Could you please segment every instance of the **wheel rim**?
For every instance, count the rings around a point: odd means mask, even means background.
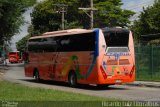
[[[77,85],[77,81],[76,76],[74,73],[71,73],[69,76],[69,83],[71,87],[75,87]]]
[[[73,87],[75,84],[75,78],[73,74],[72,74],[70,78],[70,82]]]
[[[35,80],[38,81],[39,81],[39,75],[37,71],[35,75]]]

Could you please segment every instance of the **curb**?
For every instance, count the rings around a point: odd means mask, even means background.
[[[158,83],[151,83],[153,82],[146,83],[148,82],[145,83],[141,82],[143,83],[139,82],[135,82],[135,83],[124,84],[130,86],[144,87],[156,88],[160,88],[160,82]]]

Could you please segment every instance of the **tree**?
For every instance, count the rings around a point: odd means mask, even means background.
[[[24,52],[26,48],[26,44],[28,39],[29,39],[30,35],[28,33],[28,35],[24,37],[16,43],[16,47],[18,51]]]
[[[10,41],[10,40],[15,34],[19,32],[19,28],[23,23],[24,21],[22,15],[26,10],[27,8],[28,7],[32,5],[37,1],[35,0],[0,0],[0,44],[1,46],[4,42],[5,41]]]
[[[129,10],[125,10],[121,9],[121,6],[124,4],[120,1],[122,0],[95,0],[95,5],[98,10],[98,12],[94,15],[96,15],[95,19],[95,23],[96,27],[107,27],[105,26],[113,27],[118,26],[123,27],[127,27],[130,22],[129,18],[135,14],[135,13]]]
[[[33,26],[31,24],[28,28],[28,35],[27,35],[17,42],[16,43],[16,47],[18,51],[23,52],[25,51],[27,42],[30,37],[32,36],[33,32]]]
[[[143,11],[140,13],[139,18],[138,20],[134,21],[133,27],[132,25],[131,27],[134,32],[136,41],[139,41],[141,36],[141,35],[145,35],[152,34],[160,33],[160,13],[159,15],[160,11],[160,0],[155,0],[154,4],[152,5],[154,6],[150,6],[146,8],[143,8]],[[153,40],[152,39],[151,44],[154,44],[155,41],[156,45],[158,42],[159,44],[160,43],[160,39],[159,42],[157,41],[159,40]],[[149,42],[148,44],[150,44]]]
[[[65,20],[65,24],[70,26],[70,23],[74,24],[74,26],[79,26],[79,23],[77,23],[78,11],[78,5],[77,0],[48,0],[43,2],[42,2],[35,6],[35,7],[31,15],[32,19],[32,23],[34,30],[34,34],[37,35],[38,35],[44,32],[51,31],[55,31],[61,29],[61,11],[62,6],[60,6],[60,4],[64,4],[68,6],[66,7],[65,12],[66,10],[65,16]]]
[[[35,35],[40,34],[47,31],[53,31],[61,29],[61,14],[59,13],[57,13],[58,7],[56,8],[55,4],[65,4],[68,6],[66,10],[67,13],[65,15],[66,22],[65,25],[69,25],[67,28],[79,27],[83,26],[83,28],[89,28],[90,24],[90,18],[83,12],[77,9],[80,7],[90,7],[90,0],[84,0],[86,1],[78,0],[48,0],[46,1],[39,3],[41,4],[36,5],[31,15],[32,19],[32,23],[34,30]],[[129,22],[130,23],[129,19],[133,14],[134,16],[134,12],[127,10],[125,10],[121,9],[122,2],[120,1],[122,0],[94,0],[95,6],[98,10],[95,14],[95,20],[94,27],[100,27],[98,28],[109,26],[113,27],[114,26],[122,26],[120,27],[128,26]],[[70,22],[71,23],[74,24],[73,26],[70,26]]]
[[[61,15],[60,10],[58,13],[59,7],[55,5],[63,4],[67,5],[65,17],[65,29],[78,28],[89,28],[90,24],[90,18],[82,11],[78,10],[79,7],[90,7],[90,0],[47,0],[45,1],[40,3],[35,6],[33,11],[31,15],[32,23],[31,30],[29,34],[30,36],[39,35],[45,32],[52,31],[60,30],[61,28]],[[95,7],[99,10],[95,13],[95,20],[94,27],[98,27],[115,26],[122,26],[120,27],[128,26],[129,22],[130,23],[129,19],[134,13],[134,12],[127,10],[123,10],[120,8],[122,4],[121,0],[94,0]],[[24,50],[24,48],[28,37],[29,36],[23,38],[23,39],[16,43],[18,45],[16,45],[18,50]]]

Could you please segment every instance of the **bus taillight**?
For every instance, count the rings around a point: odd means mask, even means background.
[[[135,69],[135,66],[133,66],[130,73],[130,77],[132,77],[133,74]]]

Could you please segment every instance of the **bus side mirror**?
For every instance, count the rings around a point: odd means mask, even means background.
[[[106,46],[104,45],[101,46],[104,48],[106,48]]]

